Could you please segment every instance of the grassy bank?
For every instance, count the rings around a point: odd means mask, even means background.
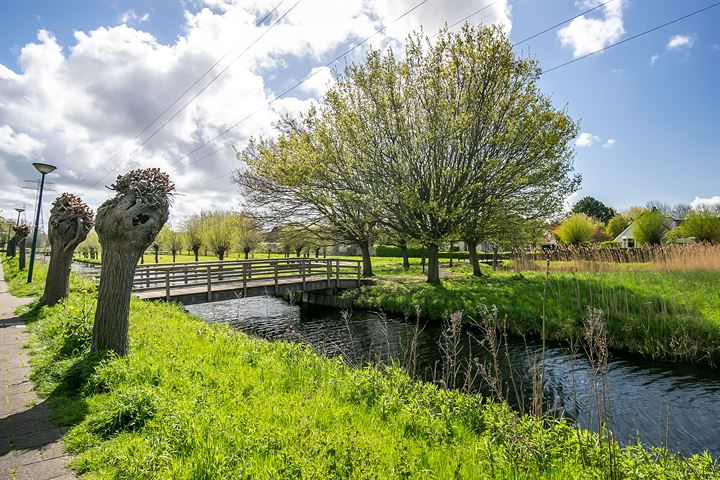
[[[616,271],[587,273],[551,272],[546,286],[544,272],[494,272],[482,279],[460,274],[448,278],[439,286],[428,285],[420,279],[381,281],[376,285],[363,287],[354,303],[359,307],[414,315],[417,304],[425,317],[436,320],[446,319],[451,312],[461,310],[470,316],[476,316],[482,305],[496,305],[501,316],[507,316],[511,330],[520,335],[540,335],[542,327],[543,295],[545,290],[546,333],[549,339],[568,341],[578,334],[587,306],[598,308],[604,312],[613,348],[625,350],[655,359],[696,362],[720,366],[720,290],[712,286],[720,284],[720,271],[657,272],[645,271]]]
[[[131,353],[125,358],[89,355],[88,349],[95,298],[93,291],[74,291],[65,302],[52,308],[32,309],[27,313],[33,336],[33,378],[41,394],[48,397],[58,419],[70,427],[65,444],[76,457],[73,468],[94,478],[605,478],[709,478],[719,473],[707,454],[680,459],[662,450],[618,446],[562,421],[517,415],[502,405],[413,381],[399,369],[349,368],[339,359],[323,358],[302,345],[256,340],[221,325],[210,325],[172,305],[133,300],[131,308]],[[5,273],[14,292],[21,293],[13,262],[5,263]]]

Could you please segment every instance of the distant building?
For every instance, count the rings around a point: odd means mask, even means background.
[[[633,220],[618,236],[614,237],[614,241],[620,243],[621,247],[626,248],[631,248],[636,246],[634,231],[635,222]],[[665,221],[666,233],[680,226],[681,220],[669,217],[665,217]]]

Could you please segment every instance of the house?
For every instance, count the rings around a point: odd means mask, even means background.
[[[633,221],[617,236],[613,240],[618,243],[624,248],[632,248],[636,246],[634,231],[635,222]],[[665,217],[665,221],[666,233],[680,226],[681,220],[669,217]]]

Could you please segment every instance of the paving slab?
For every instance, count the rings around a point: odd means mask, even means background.
[[[0,263],[0,479],[29,480],[71,479],[76,477],[67,467],[70,457],[66,454],[62,440],[65,430],[54,425],[50,418],[50,410],[45,401],[36,394],[29,379],[30,368],[28,350],[24,347],[28,342],[25,322],[14,314],[17,308],[32,301],[32,299],[15,297],[9,293]]]

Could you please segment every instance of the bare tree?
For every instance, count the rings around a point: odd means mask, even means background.
[[[91,348],[93,352],[109,349],[122,356],[128,353],[129,305],[135,268],[140,257],[151,243],[168,219],[171,192],[175,189],[168,175],[156,168],[134,170],[118,177],[110,188],[116,192],[115,196],[102,204],[98,209],[95,226],[103,251],[102,266]]]
[[[53,204],[49,221],[49,230],[48,234],[51,246],[51,253],[44,292],[40,303],[47,305],[53,305],[68,295],[69,278],[73,255],[74,251],[79,244],[85,240],[93,225],[93,211],[77,196],[70,193],[64,193],[57,198]]]

